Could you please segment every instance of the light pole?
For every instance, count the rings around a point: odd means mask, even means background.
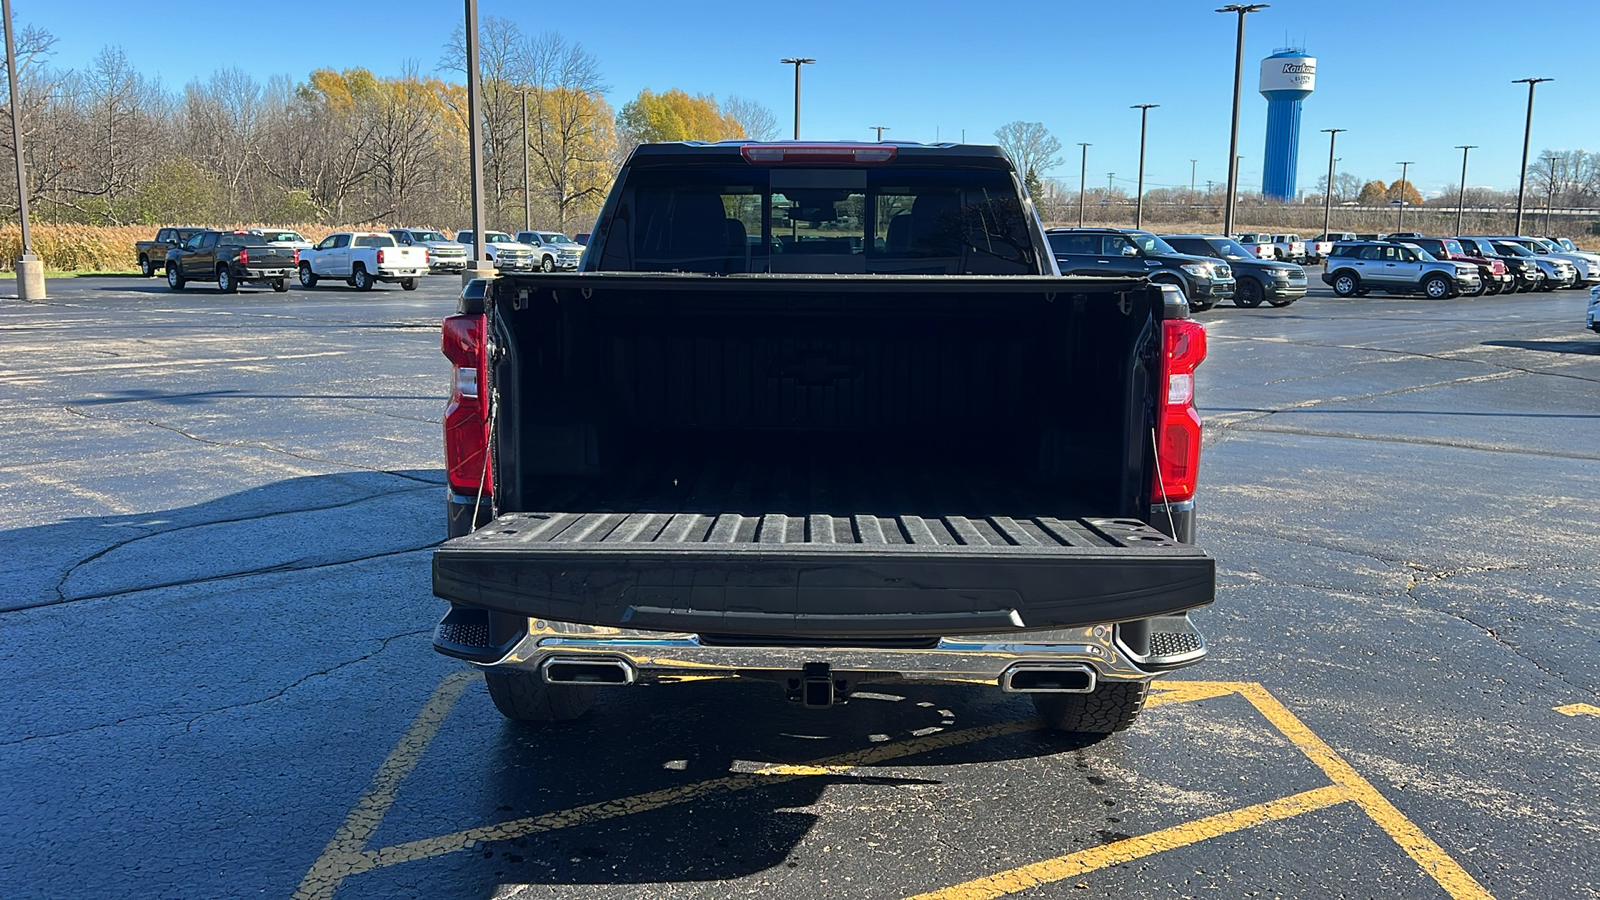
[[[867,126],[876,131],[876,140],[881,143],[883,139],[882,136],[883,132],[887,130],[891,130],[889,126]]]
[[[482,83],[480,66],[477,0],[465,0],[465,26],[468,105],[470,188],[472,223],[474,237],[472,257],[463,273],[464,282],[476,278],[492,278],[495,273],[493,266],[487,261],[485,248],[486,214],[484,206],[482,126],[481,118],[482,100]]]
[[[16,72],[12,14],[10,0],[3,1],[4,34],[15,162],[19,198],[19,212],[22,246],[22,253],[16,264],[18,298],[25,300],[46,298],[42,263],[34,253],[32,244],[28,201],[29,191],[26,175],[20,118],[19,92]]]
[[[1191,198],[1194,193],[1195,195],[1196,181],[1197,159],[1191,158]]]
[[[1518,235],[1522,234],[1522,224],[1524,208],[1524,200],[1533,108],[1534,92],[1536,84],[1554,80],[1550,78],[1526,78],[1515,80],[1511,83],[1528,83],[1528,97],[1524,143],[1519,180],[1519,190],[1515,223],[1513,234]]]
[[[1474,149],[1478,145],[1458,145],[1457,149],[1463,149],[1463,159],[1460,190],[1458,196],[1457,237],[1461,235],[1463,227],[1465,182],[1466,183],[1468,155],[1470,149]]]
[[[1237,191],[1237,169],[1236,165],[1242,78],[1242,58],[1244,46],[1245,19],[1248,14],[1267,8],[1269,4],[1239,4],[1235,3],[1216,9],[1216,13],[1237,13],[1237,37],[1229,152],[1230,168],[1224,211],[1223,232],[1232,235],[1234,227],[1235,202]]]
[[[1135,228],[1142,228],[1142,189],[1144,173],[1146,134],[1148,109],[1160,106],[1156,104],[1137,104],[1129,107],[1141,109],[1141,135],[1138,180],[1137,184]]]
[[[1082,150],[1080,173],[1080,194],[1078,226],[1083,228],[1086,188],[1086,170],[1087,148],[1092,144],[1080,141],[1079,145]]]
[[[524,175],[524,230],[531,230],[531,209],[530,186],[528,112],[528,89],[518,89],[521,96],[522,134],[523,147],[522,151]]]
[[[1409,186],[1407,179],[1408,166],[1415,161],[1401,161],[1396,163],[1402,165],[1402,177],[1400,181],[1400,191],[1397,224],[1396,232],[1403,230],[1403,216],[1406,205],[1406,190]]]
[[[798,141],[800,136],[801,75],[801,67],[806,64],[813,64],[817,61],[813,58],[791,57],[780,60],[781,64],[790,64],[794,66],[795,84],[794,123],[793,139]]]
[[[1547,237],[1551,232],[1551,209],[1555,184],[1555,164],[1558,157],[1551,156],[1541,157],[1547,164],[1548,173],[1547,180],[1547,199],[1545,233]]]
[[[1330,144],[1328,173],[1325,191],[1325,210],[1323,235],[1325,240],[1329,234],[1331,219],[1331,199],[1334,191],[1335,173],[1335,160],[1334,156],[1336,135],[1348,129],[1328,128],[1321,131],[1330,134]]]

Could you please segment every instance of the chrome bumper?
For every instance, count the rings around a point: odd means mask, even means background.
[[[479,665],[539,672],[550,659],[624,663],[631,672],[630,684],[740,677],[773,678],[796,675],[809,664],[824,663],[838,676],[861,682],[888,681],[1005,685],[1007,673],[1041,664],[1056,667],[1077,663],[1092,668],[1101,681],[1147,680],[1163,672],[1198,662],[1206,656],[1203,644],[1177,664],[1163,665],[1160,672],[1142,667],[1121,648],[1112,625],[995,635],[941,637],[935,646],[912,649],[794,646],[727,646],[703,642],[699,635],[618,629],[538,619],[528,621],[529,633],[498,661]]]

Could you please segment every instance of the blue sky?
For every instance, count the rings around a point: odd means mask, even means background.
[[[1212,12],[1218,3],[1165,0],[997,4],[968,1],[659,4],[617,0],[598,4],[481,0],[481,15],[511,17],[527,32],[554,30],[597,55],[617,108],[645,88],[749,97],[767,105],[788,130],[792,115],[792,68],[777,61],[787,55],[816,57],[804,71],[803,138],[870,140],[869,125],[890,125],[886,139],[993,141],[994,128],[1013,120],[1043,121],[1065,145],[1063,162],[1052,174],[1077,185],[1079,141],[1089,141],[1089,183],[1104,185],[1109,171],[1130,191],[1137,171],[1139,115],[1129,104],[1151,103],[1146,186],[1187,186],[1194,158],[1199,182],[1225,179],[1235,18]],[[1459,181],[1460,144],[1473,144],[1469,185],[1515,189],[1527,88],[1510,81],[1530,75],[1557,79],[1538,88],[1532,149],[1600,149],[1596,118],[1600,79],[1587,29],[1593,16],[1578,5],[1523,11],[1501,0],[1403,3],[1362,0],[1278,0],[1248,20],[1240,142],[1243,184],[1260,187],[1266,106],[1256,89],[1259,59],[1287,43],[1303,43],[1319,61],[1317,91],[1304,104],[1299,187],[1307,190],[1326,169],[1326,127],[1348,128],[1338,143],[1339,170],[1388,182],[1399,176],[1398,160],[1414,160],[1410,178],[1426,195],[1452,188]],[[397,75],[408,60],[430,71],[463,12],[462,2],[279,4],[227,2],[171,5],[100,0],[61,3],[15,0],[13,15],[58,37],[55,65],[81,68],[105,45],[121,46],[136,67],[173,87],[233,64],[261,78],[282,73],[301,81],[313,67],[360,67]],[[163,8],[197,28],[191,40],[174,46]],[[254,37],[261,22],[280,22],[270,38]]]

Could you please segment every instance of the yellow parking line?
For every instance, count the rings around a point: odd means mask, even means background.
[[[1492,897],[1480,884],[1351,766],[1308,728],[1260,684],[1249,683],[1242,686],[1240,692],[1287,738],[1297,746],[1337,785],[1349,793],[1350,797],[1429,875],[1456,900]]]
[[[451,709],[468,683],[478,676],[475,671],[464,670],[448,674],[439,684],[419,714],[377,771],[367,789],[306,875],[293,897],[297,900],[321,900],[332,896],[344,878],[350,873],[350,862],[362,850],[395,800],[401,787],[417,765]]]
[[[1585,703],[1577,703],[1554,708],[1554,711],[1567,716],[1589,715],[1594,716],[1600,716],[1600,707]]]
[[[989,900],[1170,850],[1187,846],[1212,838],[1342,803],[1353,799],[1342,787],[1330,785],[1290,796],[1211,816],[1157,831],[1010,870],[943,889],[918,895],[910,900]]]
[[[345,877],[376,868],[468,850],[481,842],[503,841],[556,830],[577,827],[690,802],[704,797],[770,786],[825,773],[842,774],[850,769],[1007,735],[1037,730],[1042,724],[1037,717],[931,735],[872,747],[793,766],[776,766],[753,773],[731,775],[486,826],[474,827],[443,836],[420,839],[343,858]]]

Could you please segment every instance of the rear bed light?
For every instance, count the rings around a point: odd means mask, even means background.
[[[1204,327],[1193,319],[1179,319],[1163,322],[1162,386],[1163,402],[1157,417],[1157,473],[1152,488],[1152,503],[1173,503],[1191,500],[1196,492],[1202,432],[1202,424],[1194,405],[1194,372],[1207,355],[1207,342]]]
[[[493,493],[492,474],[486,465],[489,436],[488,404],[483,387],[486,381],[486,317],[482,314],[450,316],[443,321],[442,352],[455,367],[451,396],[445,412],[444,431],[447,478],[451,489],[463,494]]]
[[[741,154],[751,164],[840,163],[844,164],[863,163],[886,163],[893,160],[898,152],[896,147],[874,145],[838,144],[750,144],[741,146]]]

